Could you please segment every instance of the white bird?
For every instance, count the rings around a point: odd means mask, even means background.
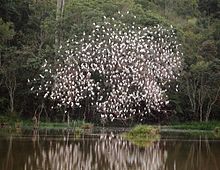
[[[45,72],[39,75],[41,79],[45,79],[47,73],[53,81],[44,85],[46,90],[43,96],[50,97],[58,102],[57,106],[82,107],[81,104],[85,99],[89,99],[94,106],[101,113],[101,118],[108,117],[112,117],[111,120],[114,120],[114,116],[126,118],[135,114],[139,114],[145,116],[145,113],[138,113],[141,111],[133,108],[140,108],[140,102],[145,101],[144,111],[149,114],[152,109],[161,110],[161,106],[169,102],[166,95],[166,89],[169,88],[168,83],[177,79],[180,75],[182,67],[182,54],[180,50],[180,46],[177,42],[176,36],[170,37],[170,31],[162,28],[160,25],[153,27],[139,27],[134,23],[130,26],[124,23],[120,24],[114,22],[114,18],[110,21],[105,21],[102,25],[93,23],[94,29],[90,35],[83,34],[83,38],[80,40],[73,39],[67,42],[66,46],[60,46],[60,51],[66,48],[66,53],[55,66],[45,65]],[[99,80],[94,79],[95,76],[100,77]],[[43,90],[41,87],[39,90]]]

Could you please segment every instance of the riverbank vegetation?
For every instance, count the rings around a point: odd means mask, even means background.
[[[207,122],[190,122],[178,123],[174,123],[171,125],[166,126],[169,128],[176,129],[195,130],[199,130],[214,131],[218,131],[218,129],[220,126],[220,121],[211,121]]]
[[[159,126],[162,130],[169,131],[167,132],[174,130],[183,130],[189,132],[197,132],[201,131],[220,133],[220,121],[210,121],[208,122],[177,122],[179,123],[172,122],[166,125],[161,125]],[[74,120],[69,123],[60,121],[51,122],[43,120],[38,124],[40,125],[36,128],[39,129],[70,129],[79,128],[82,130],[91,129],[95,126],[101,127],[104,125],[100,124],[95,124],[86,122],[82,120]],[[25,119],[18,117],[0,116],[0,128],[6,129],[9,128],[22,128],[26,129],[35,128],[34,122],[33,121],[29,119]],[[150,134],[154,134],[154,132],[159,132],[159,128],[153,129],[158,126],[142,125],[136,125],[128,136],[132,137],[132,135],[144,135],[149,133]],[[119,123],[114,124],[116,125],[109,124],[105,127],[119,126],[118,127],[124,126],[130,128],[127,124],[123,124],[119,125]]]
[[[148,125],[137,125],[134,127],[129,131],[124,133],[122,136],[129,141],[136,145],[145,147],[150,145],[151,144],[155,141],[159,140],[160,138],[160,133],[159,135],[160,129],[157,127],[150,126]]]
[[[39,129],[72,129],[72,130],[76,129],[76,131],[91,129],[93,128],[93,124],[91,123],[86,122],[82,120],[78,120],[70,122],[69,124],[66,122],[61,122],[63,121],[57,122],[41,121],[37,127],[34,122],[28,119],[24,119],[17,117],[0,116],[0,129]]]
[[[169,103],[161,109],[152,110],[150,113],[146,114],[144,109],[142,109],[142,105],[137,108],[138,114],[128,119],[121,119],[117,118],[112,122],[116,126],[124,125],[129,126],[137,124],[141,119],[143,123],[157,123],[166,124],[170,122],[180,122],[180,125],[172,125],[173,128],[197,129],[212,130],[219,126],[220,114],[220,43],[220,22],[219,18],[220,4],[219,0],[213,0],[209,1],[203,0],[185,0],[181,1],[171,0],[108,0],[104,1],[100,0],[48,0],[44,1],[28,0],[22,0],[10,1],[0,0],[0,107],[1,115],[5,115],[2,122],[9,125],[18,127],[33,124],[33,118],[40,122],[40,126],[61,127],[65,127],[66,123],[48,123],[51,122],[67,122],[67,126],[72,126],[72,122],[79,122],[76,120],[81,120],[91,122],[96,125],[105,125],[113,118],[101,116],[103,113],[96,111],[87,98],[81,102],[81,107],[53,109],[53,107],[56,101],[46,99],[31,88],[35,85],[43,85],[46,83],[39,80],[39,76],[42,71],[42,66],[46,61],[50,64],[59,58],[58,50],[61,45],[65,44],[71,38],[79,39],[92,32],[93,23],[97,23],[102,24],[104,15],[107,18],[114,18],[118,23],[122,22],[118,19],[118,12],[124,15],[128,12],[136,17],[136,22],[138,26],[145,27],[151,27],[159,24],[165,28],[170,28],[171,24],[181,46],[184,64],[181,75],[177,81],[170,84],[170,87],[166,94],[169,99]],[[133,21],[129,17],[124,20],[128,24],[132,25]],[[97,79],[102,79],[102,74],[94,78]],[[195,121],[196,123],[181,123]],[[141,118],[142,113],[147,115]],[[112,89],[105,88],[107,92]]]

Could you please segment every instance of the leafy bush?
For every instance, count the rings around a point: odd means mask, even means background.
[[[123,135],[125,138],[126,139],[132,143],[139,146],[144,147],[151,145],[152,143],[160,138],[159,131],[160,133],[159,128],[157,128],[152,126],[146,125],[138,125],[136,126],[128,132],[124,133]]]

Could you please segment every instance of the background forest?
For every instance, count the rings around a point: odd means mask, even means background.
[[[63,110],[55,111],[49,108],[51,101],[46,100],[42,97],[37,97],[31,90],[32,85],[28,83],[28,79],[33,79],[37,77],[45,59],[50,60],[57,60],[57,48],[70,37],[76,35],[80,37],[83,33],[91,31],[91,27],[94,22],[103,22],[103,16],[110,17],[115,17],[119,11],[124,12],[129,11],[137,17],[138,24],[145,26],[150,26],[160,24],[166,27],[173,26],[177,33],[178,38],[182,45],[182,50],[184,54],[184,68],[181,77],[178,81],[179,85],[178,91],[169,91],[170,103],[166,109],[167,113],[162,113],[156,112],[152,115],[147,115],[146,121],[157,122],[180,121],[199,121],[220,120],[220,100],[220,0],[0,0],[0,115],[27,118],[32,118],[35,112],[41,112],[44,118],[50,120],[63,120]],[[97,121],[100,116],[97,112],[92,115],[87,114],[86,119],[95,122]],[[70,118],[77,119],[83,119],[80,109]]]

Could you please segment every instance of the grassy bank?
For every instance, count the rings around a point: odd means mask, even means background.
[[[69,124],[66,122],[43,122],[43,121],[39,123],[39,127],[37,128],[44,129],[57,129],[74,128],[89,129],[93,127],[93,124],[85,122],[81,120],[73,120],[75,121],[71,121]],[[34,128],[34,124],[33,121],[29,120],[22,119],[20,118],[4,116],[0,116],[0,128],[9,128],[13,129],[14,128]]]
[[[172,123],[172,121],[169,125],[160,127],[163,129],[168,129],[187,130],[193,130],[212,131],[220,131],[220,121],[211,121],[207,122],[188,122],[182,123],[180,122],[176,123]],[[89,129],[93,127],[93,124],[85,122],[81,120],[72,120],[68,126],[68,122],[51,122],[41,121],[39,125],[39,128],[58,129],[69,128],[80,127],[83,129]],[[18,117],[12,117],[0,115],[0,128],[14,128],[18,127],[25,128],[33,128],[34,124],[32,120],[30,119],[22,119]],[[137,125],[135,130],[145,132],[151,130],[141,125]],[[134,134],[137,132],[133,132]],[[150,128],[149,125],[148,128]]]
[[[167,126],[164,127],[174,129],[189,130],[205,130],[209,131],[218,130],[216,129],[220,128],[220,121],[210,121],[208,122],[194,122],[178,123],[173,123]]]

